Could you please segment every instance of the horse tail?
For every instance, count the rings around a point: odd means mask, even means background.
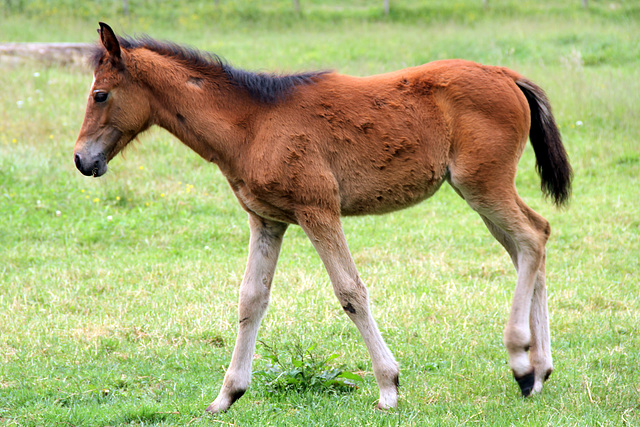
[[[573,173],[567,154],[563,145],[560,133],[552,113],[550,104],[544,92],[540,87],[528,80],[521,78],[515,82],[527,99],[531,113],[531,124],[529,136],[536,158],[536,168],[541,180],[541,190],[547,196],[551,196],[555,205],[560,206],[567,202],[571,193],[571,184]]]

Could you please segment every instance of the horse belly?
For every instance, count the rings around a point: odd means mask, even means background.
[[[364,171],[356,172],[354,179],[340,181],[341,212],[343,216],[374,214],[381,214],[405,208],[418,203],[430,197],[440,188],[446,177],[446,165],[442,164],[434,165],[414,165],[395,168],[391,168],[380,171]]]

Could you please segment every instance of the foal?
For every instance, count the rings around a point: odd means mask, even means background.
[[[162,126],[205,159],[216,164],[227,179],[240,204],[248,212],[251,231],[248,262],[239,297],[239,329],[233,355],[220,392],[207,411],[225,411],[248,389],[258,328],[269,301],[270,288],[285,229],[292,223],[303,228],[323,261],[340,304],[361,333],[372,360],[373,369],[380,392],[378,407],[383,409],[397,406],[399,369],[370,312],[367,291],[350,254],[341,225],[340,216],[385,213],[416,204],[434,194],[445,180],[480,216],[494,237],[505,247],[518,273],[510,315],[503,335],[510,366],[524,396],[540,391],[552,370],[545,281],[545,247],[550,231],[549,223],[521,200],[514,186],[517,164],[529,135],[536,157],[543,190],[558,206],[569,198],[572,172],[547,100],[541,88],[511,70],[458,60],[440,61],[386,74],[360,78],[325,72],[283,76],[253,73],[232,68],[217,57],[148,38],[130,39],[117,37],[109,26],[100,22],[101,45],[93,52],[94,78],[83,123],[74,150],[75,164],[84,175],[98,177],[107,172],[107,163],[137,135],[153,125]]]

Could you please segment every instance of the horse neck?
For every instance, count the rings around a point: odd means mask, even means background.
[[[138,77],[150,91],[151,108],[152,112],[151,123],[156,124],[166,129],[206,160],[216,163],[226,176],[232,172],[248,141],[247,124],[256,117],[258,109],[248,96],[228,81],[222,71],[216,80],[215,73],[204,77],[200,72],[191,70],[176,61],[155,55],[138,61]]]

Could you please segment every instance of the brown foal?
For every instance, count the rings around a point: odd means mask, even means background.
[[[545,245],[550,233],[549,223],[526,205],[518,195],[514,183],[518,162],[529,136],[534,149],[543,190],[558,206],[569,199],[572,171],[547,99],[540,88],[512,70],[459,60],[439,61],[382,75],[358,77],[322,72],[282,76],[237,70],[213,55],[147,38],[118,38],[107,24],[100,23],[101,40],[92,59],[95,70],[84,121],[75,145],[74,160],[82,174],[96,177],[105,174],[108,162],[142,131],[159,124],[223,172],[242,207],[248,212],[250,231],[249,256],[239,298],[239,330],[232,358],[219,395],[206,410],[216,412],[227,410],[249,387],[252,361],[259,325],[268,305],[271,285],[285,229],[292,223],[302,227],[322,259],[341,306],[360,331],[370,355],[380,392],[379,409],[397,406],[399,367],[384,341],[370,312],[367,291],[351,256],[341,225],[341,215],[379,214],[411,206],[433,195],[445,181],[479,214],[494,237],[504,246],[517,270],[517,283],[503,339],[513,373],[525,397],[541,390],[552,369],[545,280]]]

